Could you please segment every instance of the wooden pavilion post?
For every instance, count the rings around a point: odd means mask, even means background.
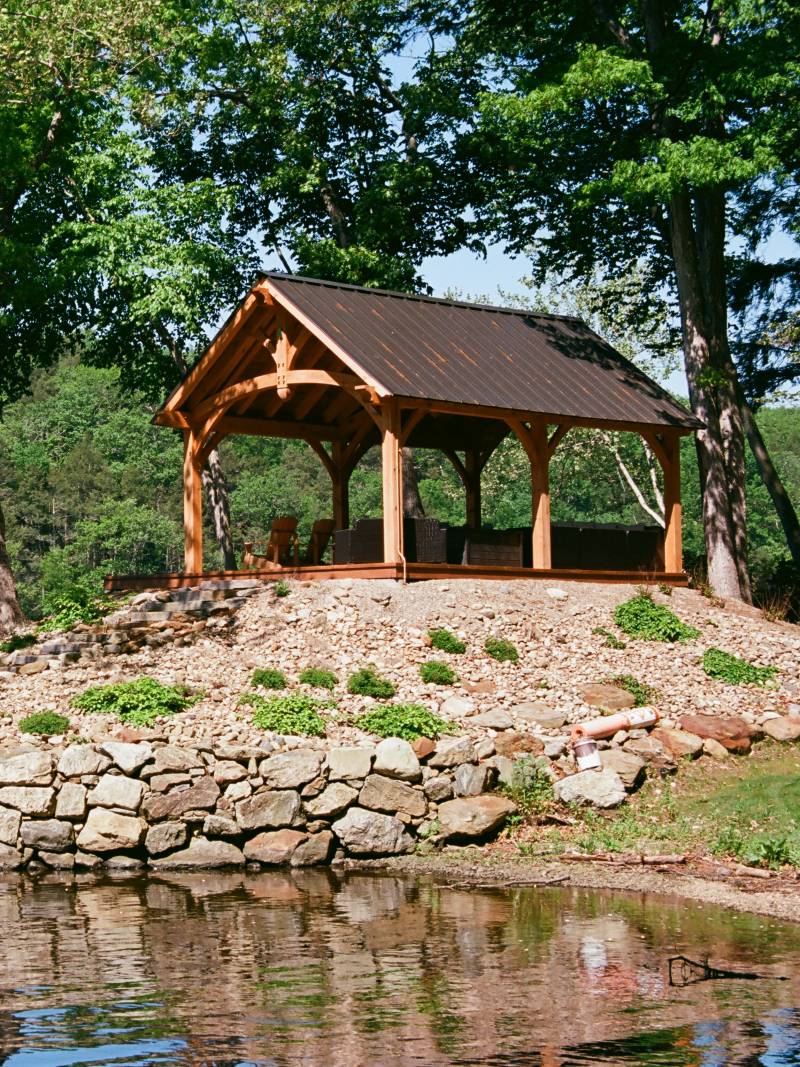
[[[466,518],[467,526],[474,529],[480,528],[482,503],[481,498],[481,477],[482,467],[480,455],[477,449],[471,449],[465,452],[465,460]]]
[[[332,458],[333,464],[332,489],[333,516],[336,529],[347,529],[349,525],[349,489],[350,471],[344,461],[344,449],[341,441],[336,440],[332,444]]]
[[[186,574],[202,574],[203,566],[202,492],[201,473],[201,465],[197,456],[198,442],[196,435],[188,428],[184,433],[184,454],[183,475],[184,497],[184,535],[185,539],[184,560],[184,569]]]
[[[532,524],[532,563],[534,569],[552,569],[550,500],[549,485],[549,459],[550,453],[547,432],[547,422],[543,419],[530,419],[530,429],[521,420],[511,419],[507,421],[523,446],[531,464]]]
[[[682,547],[682,514],[680,472],[680,435],[672,433],[663,435],[663,454],[661,458],[664,477],[664,498],[665,520],[664,545],[664,567],[667,572],[679,573],[683,570]]]
[[[403,498],[402,475],[402,432],[400,410],[396,400],[390,397],[383,400],[380,407],[381,419],[382,476],[383,496],[383,524],[384,562],[391,563],[399,562],[403,553]]]

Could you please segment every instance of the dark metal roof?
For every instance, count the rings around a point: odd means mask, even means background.
[[[274,272],[263,275],[280,300],[286,300],[323,331],[386,391],[394,396],[612,422],[640,423],[693,429],[702,425],[661,388],[578,319],[344,285]]]

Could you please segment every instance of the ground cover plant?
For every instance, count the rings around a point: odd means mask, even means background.
[[[115,714],[120,721],[133,726],[150,726],[160,717],[173,715],[186,709],[202,699],[202,694],[192,694],[185,688],[165,685],[150,677],[145,677],[132,681],[91,687],[72,698],[71,706],[84,712],[96,714]]]
[[[452,685],[458,680],[455,671],[447,664],[441,661],[436,660],[432,660],[420,665],[419,670],[420,676],[423,682],[441,685]]]
[[[519,659],[518,651],[515,645],[509,641],[501,638],[488,637],[484,645],[484,649],[489,656],[499,662],[507,662],[518,663]]]
[[[620,674],[607,679],[607,683],[627,691],[634,697],[637,707],[652,704],[659,698],[659,691],[648,684],[641,682],[631,674]]]
[[[386,679],[379,677],[371,667],[366,667],[358,670],[349,677],[347,685],[348,692],[355,695],[370,696],[379,699],[388,699],[395,695],[396,689],[393,683]]]
[[[614,612],[614,622],[629,636],[649,641],[673,642],[681,642],[697,638],[700,634],[697,629],[683,622],[669,609],[663,605],[656,604],[649,593],[641,592],[632,598],[617,606]]]
[[[45,736],[52,736],[66,733],[69,729],[70,723],[68,718],[52,710],[50,709],[34,713],[22,719],[19,724],[19,732]]]
[[[335,686],[338,680],[336,674],[332,671],[320,668],[309,667],[302,670],[299,676],[299,683],[306,684],[318,688],[323,688],[331,691]]]
[[[71,630],[80,623],[89,624],[98,622],[118,606],[115,601],[105,597],[97,597],[83,590],[76,590],[54,599],[51,613],[37,625],[37,633],[45,633]]]
[[[264,698],[254,693],[246,693],[240,698],[239,703],[253,708],[253,722],[258,728],[283,735],[324,737],[326,732],[325,722],[320,711],[333,706],[330,702],[316,700],[308,696],[297,693],[281,697]]]
[[[454,725],[436,715],[424,706],[413,703],[399,703],[370,710],[357,718],[354,724],[361,730],[382,737],[398,737],[412,742],[420,737],[436,738],[442,735],[454,732]]]
[[[29,647],[36,643],[36,634],[22,634],[20,635],[14,635],[6,641],[0,642],[0,652],[5,653],[9,653]]]
[[[286,689],[288,684],[285,674],[280,670],[273,668],[255,669],[251,679],[251,685],[267,689],[279,690]]]
[[[595,627],[592,631],[593,635],[603,637],[606,647],[617,649],[623,649],[627,646],[619,638],[606,628],[600,627]]]
[[[274,586],[274,590],[275,596],[280,598],[288,596],[291,591],[289,584],[283,579],[279,579]]]
[[[733,685],[752,684],[760,686],[766,686],[773,682],[778,672],[776,667],[758,667],[745,660],[716,648],[711,647],[705,652],[703,658],[703,667],[706,674],[713,679],[720,680]]]
[[[500,786],[499,791],[509,797],[517,806],[517,812],[509,818],[508,824],[512,829],[525,821],[550,813],[556,806],[552,782],[544,767],[530,756],[521,756],[515,761],[510,783]]]
[[[428,635],[433,648],[451,654],[463,654],[466,650],[466,644],[450,631],[444,628],[439,628],[430,630]]]

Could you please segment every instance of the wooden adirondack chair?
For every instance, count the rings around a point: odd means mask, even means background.
[[[272,569],[293,563],[296,567],[298,563],[299,551],[299,543],[296,531],[297,519],[292,516],[283,516],[273,520],[263,555],[254,552],[255,542],[246,542],[244,546],[243,566],[247,569]]]
[[[333,534],[335,523],[333,519],[319,519],[314,522],[311,531],[308,546],[302,561],[307,564],[319,565]]]

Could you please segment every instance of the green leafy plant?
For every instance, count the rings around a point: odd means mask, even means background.
[[[658,583],[658,588],[662,595],[669,597],[671,596],[673,591],[673,587],[665,582]]]
[[[660,695],[657,689],[645,683],[641,682],[632,675],[628,674],[620,674],[607,679],[606,683],[628,691],[635,698],[637,708],[654,703]]]
[[[279,579],[274,586],[274,590],[275,596],[280,598],[288,596],[291,591],[290,587],[287,581],[283,579]]]
[[[37,639],[35,634],[25,634],[15,635],[0,644],[0,652],[5,653],[11,653],[15,651],[29,647],[35,644]]]
[[[411,703],[401,703],[370,710],[356,719],[355,724],[361,730],[382,737],[397,737],[412,741],[420,737],[436,738],[454,731],[453,725],[437,716],[422,705]]]
[[[331,691],[335,686],[338,680],[335,673],[326,669],[310,667],[305,669],[300,673],[299,678],[300,683],[309,685],[318,688],[323,688]]]
[[[433,648],[451,654],[463,654],[466,650],[466,644],[450,631],[443,628],[439,628],[430,630],[428,635]]]
[[[488,655],[497,661],[502,662],[507,662],[518,663],[519,659],[519,654],[515,645],[509,641],[501,638],[488,637],[484,645],[484,649]]]
[[[49,709],[34,713],[22,719],[19,724],[20,732],[24,733],[48,736],[64,734],[69,730],[70,723],[68,718],[52,710]]]
[[[724,651],[712,647],[705,652],[703,658],[703,667],[706,675],[716,680],[720,680],[733,685],[752,684],[760,686],[768,686],[775,678],[778,672],[776,667],[759,667]]]
[[[238,702],[250,706],[254,709],[253,718],[254,725],[261,729],[285,735],[324,737],[326,730],[326,726],[320,710],[334,706],[329,702],[316,700],[303,694],[294,694],[266,699],[254,693],[244,693]]]
[[[512,828],[534,817],[548,813],[556,805],[552,782],[543,765],[530,756],[521,756],[515,761],[510,783],[501,785],[499,790],[516,804],[518,811],[509,817],[508,825]]]
[[[255,669],[251,679],[251,685],[267,689],[278,690],[286,689],[288,684],[287,680],[283,672],[274,668]]]
[[[454,670],[447,664],[441,661],[432,660],[419,665],[419,670],[420,676],[423,682],[439,685],[453,685],[457,680],[457,676]]]
[[[600,627],[595,627],[592,631],[592,635],[603,637],[606,647],[617,649],[623,649],[627,647],[619,638],[606,628]]]
[[[192,694],[185,688],[165,685],[149,677],[144,677],[134,681],[91,687],[72,699],[71,706],[91,714],[115,714],[122,722],[135,726],[149,726],[159,717],[173,715],[186,709],[202,699],[202,694]]]
[[[617,606],[614,613],[614,622],[629,636],[649,641],[680,642],[698,638],[699,631],[681,621],[674,613],[664,606],[656,604],[648,593],[638,593],[636,596]]]
[[[91,624],[99,621],[118,606],[116,602],[108,598],[94,596],[82,590],[74,590],[67,594],[55,598],[51,614],[37,626],[37,633],[44,633],[70,630],[80,623]]]
[[[387,699],[393,697],[397,689],[389,680],[379,677],[372,668],[366,667],[355,672],[349,677],[347,685],[348,692],[352,694],[369,696],[379,699]]]

